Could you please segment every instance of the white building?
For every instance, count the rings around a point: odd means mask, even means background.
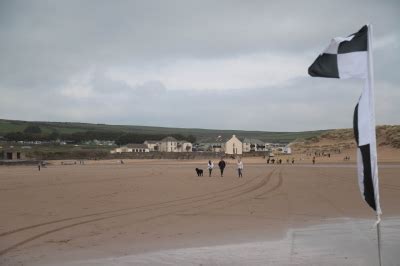
[[[115,141],[98,140],[94,139],[95,140],[92,140],[84,142],[84,144],[89,145],[93,145],[106,146],[110,146],[115,145]]]
[[[237,155],[235,154],[241,155],[243,152],[243,144],[234,134],[225,144],[225,153],[231,155]]]
[[[121,147],[119,147],[111,150],[110,153],[113,154],[119,154],[123,153],[132,152],[132,150],[125,146]]]
[[[160,151],[161,142],[159,141],[155,141],[147,140],[143,143],[148,146],[149,151]]]
[[[129,144],[128,143],[127,148],[132,150],[132,152],[149,152],[149,149],[147,145],[143,144]]]
[[[178,152],[178,142],[175,138],[171,137],[167,137],[163,139],[162,139],[160,143],[160,151],[163,152]]]
[[[116,148],[110,151],[111,154],[131,153],[134,152],[149,152],[147,145],[143,144],[128,144],[128,145]]]
[[[287,154],[291,154],[292,152],[291,148],[286,146],[286,147],[283,148],[283,153]]]
[[[183,141],[178,141],[178,140],[172,137],[167,137],[159,141],[145,141],[144,144],[147,145],[150,151],[171,152],[192,152],[192,143],[182,140]]]
[[[243,141],[243,152],[250,152],[261,151],[265,151],[265,147],[266,147],[265,143],[257,139],[255,139],[245,138]]]

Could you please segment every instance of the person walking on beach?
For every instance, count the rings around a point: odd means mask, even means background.
[[[243,177],[242,170],[243,172],[243,163],[240,158],[237,163],[238,175],[239,178]]]
[[[41,162],[39,162],[38,165],[38,171],[41,171]]]
[[[208,168],[209,172],[209,177],[211,177],[212,172],[214,165],[212,161],[210,160],[209,160],[207,168]]]
[[[219,168],[220,168],[221,176],[222,178],[223,176],[224,169],[226,166],[226,164],[224,160],[223,159],[222,157],[221,160],[218,164]]]

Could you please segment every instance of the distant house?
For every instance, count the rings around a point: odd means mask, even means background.
[[[265,151],[265,147],[266,147],[265,143],[257,139],[245,138],[243,141],[243,152],[250,152],[261,151]]]
[[[161,142],[160,149],[161,152],[178,152],[178,141],[173,137],[166,137],[159,142]]]
[[[279,143],[271,143],[268,149],[268,151],[274,152],[280,154],[278,153],[287,154],[291,154],[292,152],[290,147],[285,144]]]
[[[143,144],[128,144],[128,145],[116,148],[110,151],[111,154],[131,153],[134,152],[136,153],[141,152],[149,152],[147,145]]]
[[[92,140],[84,142],[84,144],[89,145],[108,146],[110,146],[115,145],[115,141],[111,141],[99,140],[93,139],[95,140]]]
[[[225,144],[223,143],[217,142],[219,143],[210,143],[207,149],[208,150],[210,151],[220,153],[218,152],[223,152],[225,148]]]
[[[19,150],[11,148],[6,148],[8,149],[4,149],[0,150],[0,160],[24,160],[25,158],[25,154]]]
[[[149,149],[147,145],[143,144],[130,144],[126,145],[128,149],[131,149],[133,153],[134,152],[149,152]]]
[[[111,150],[110,153],[113,154],[119,154],[123,153],[132,152],[132,150],[125,146],[121,147],[119,147]]]
[[[225,144],[225,153],[231,155],[241,155],[243,152],[243,144],[234,134]]]
[[[192,152],[193,148],[193,144],[187,141],[183,140],[179,141],[173,137],[170,136],[158,141],[147,140],[143,143],[148,147],[150,151],[171,152]]]
[[[144,143],[148,147],[149,151],[160,151],[161,142],[159,141],[146,140]]]
[[[291,148],[287,146],[283,148],[283,153],[287,154],[291,154],[292,152]]]

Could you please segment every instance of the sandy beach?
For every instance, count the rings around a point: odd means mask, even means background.
[[[204,177],[197,177],[194,169],[198,167],[206,170],[206,161],[135,160],[125,160],[123,165],[116,161],[89,161],[84,165],[62,165],[58,160],[39,171],[33,166],[0,167],[0,265],[7,265],[355,265],[377,265],[376,232],[373,226],[375,219],[374,213],[362,200],[358,186],[354,161],[343,163],[340,157],[328,161],[321,161],[314,165],[305,160],[294,164],[267,165],[262,158],[244,158],[244,178],[237,178],[235,161],[228,159],[224,177],[220,177],[218,169],[214,169],[211,178],[205,170]],[[397,252],[400,248],[400,218],[399,200],[400,196],[400,163],[393,161],[380,163],[381,201],[383,212],[382,234],[383,240],[383,258],[387,265],[396,265],[400,259]]]

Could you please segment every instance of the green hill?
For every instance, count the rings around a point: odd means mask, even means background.
[[[218,136],[222,136],[222,138],[229,138],[234,134],[241,138],[255,138],[267,142],[273,142],[288,143],[297,139],[303,139],[318,136],[327,130],[296,132],[279,132],[257,131],[229,130],[202,129],[194,128],[177,128],[157,127],[147,126],[125,125],[117,125],[95,124],[86,123],[64,122],[52,122],[30,121],[8,120],[0,119],[0,136],[13,132],[23,132],[25,128],[31,125],[39,126],[43,133],[50,133],[55,131],[61,134],[69,134],[79,132],[93,131],[131,133],[155,135],[160,134],[172,134],[191,135],[195,136],[198,142],[214,142]]]

